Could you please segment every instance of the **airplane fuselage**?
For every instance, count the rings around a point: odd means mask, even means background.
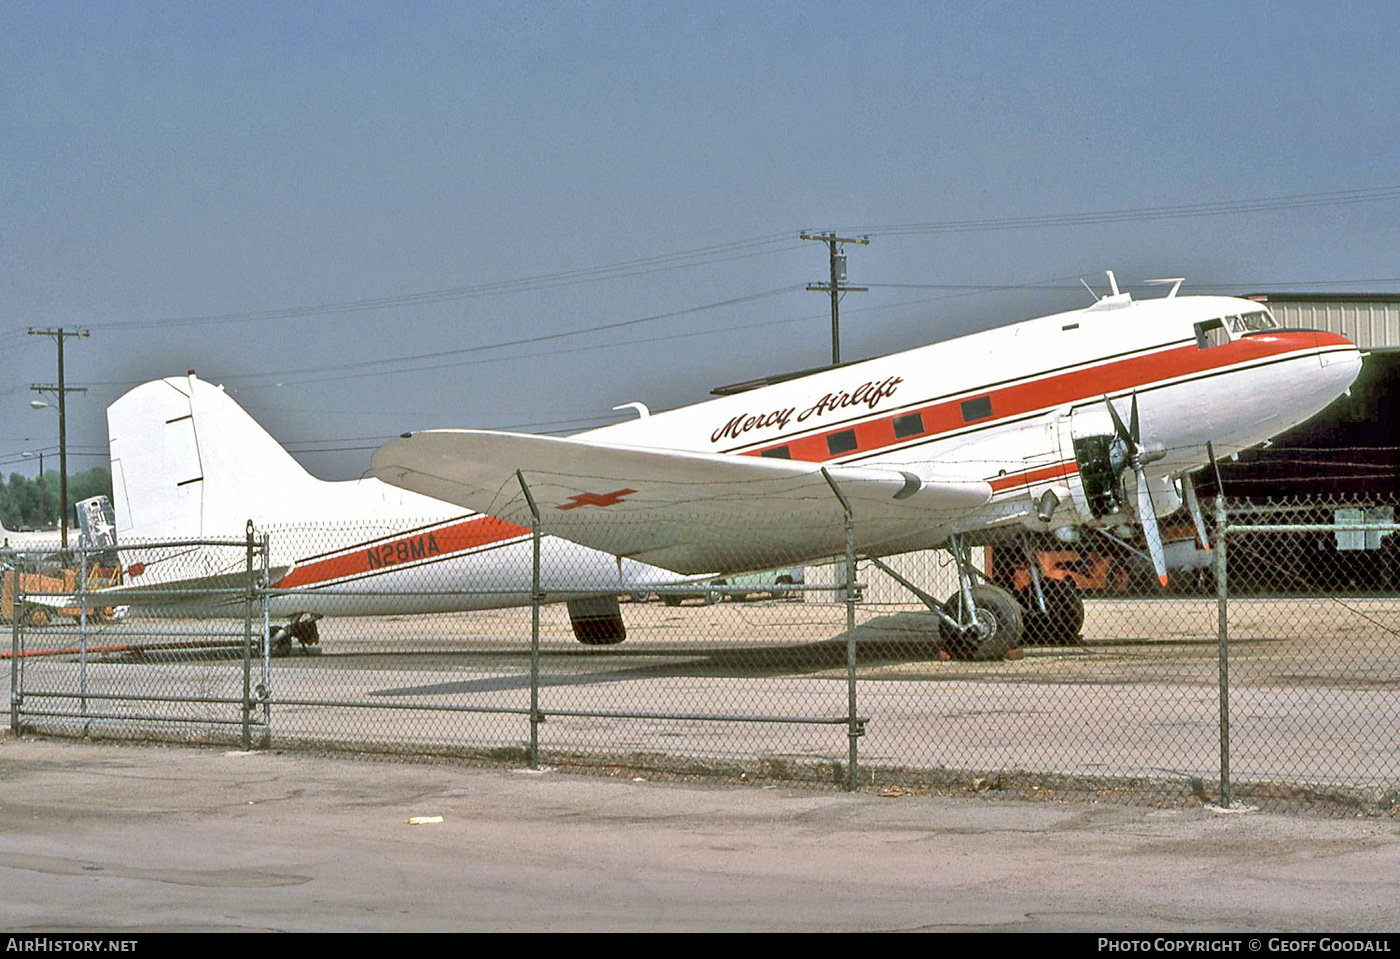
[[[1163,515],[1180,505],[1171,480],[1208,463],[1207,442],[1220,457],[1251,447],[1314,415],[1347,389],[1360,369],[1360,354],[1349,341],[1329,333],[1278,329],[1260,303],[1225,297],[1167,297],[1138,302],[1120,294],[1085,309],[1034,319],[593,430],[573,439],[616,447],[780,459],[882,470],[891,475],[987,485],[979,506],[918,512],[858,528],[862,552],[887,553],[942,546],[956,533],[993,537],[1004,531],[1118,524],[1133,518],[1132,470],[1124,470],[1108,403],[1122,419],[1137,409],[1142,442],[1154,455],[1144,472],[1155,513]],[[290,610],[366,614],[498,607],[526,602],[531,566],[530,530],[520,524],[367,479],[331,484],[310,477],[220,389],[191,376],[145,384],[117,402],[109,414],[120,539],[239,534],[247,518],[273,534],[274,566],[286,566],[277,605]],[[589,548],[560,537],[543,538],[543,588],[553,596],[602,589],[624,593],[680,581],[663,554]],[[775,565],[829,556],[843,548],[840,524],[802,531],[771,553]],[[550,510],[559,518],[606,511],[635,491],[624,485],[579,491]],[[733,570],[692,562],[686,574],[736,572],[756,564],[736,558]]]

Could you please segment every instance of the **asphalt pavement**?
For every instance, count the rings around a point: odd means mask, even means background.
[[[115,934],[169,931],[976,931],[1382,933],[1400,928],[1400,820],[1216,811],[1204,806],[1158,809],[1106,804],[1018,801],[985,794],[962,797],[709,782],[655,782],[560,771],[484,768],[455,763],[276,752],[241,753],[190,747],[8,739],[0,743],[0,925],[6,932]]]

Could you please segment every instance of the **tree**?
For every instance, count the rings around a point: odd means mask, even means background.
[[[11,473],[7,482],[0,478],[0,523],[10,529],[54,527],[59,525],[58,500],[60,477],[57,471],[45,470],[41,480],[28,478],[17,473]],[[72,507],[76,502],[98,495],[112,496],[111,473],[104,467],[96,467],[69,477],[68,505],[70,521],[73,516]]]

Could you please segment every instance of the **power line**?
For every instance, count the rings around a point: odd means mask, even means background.
[[[1053,227],[1092,225],[1262,212],[1313,207],[1336,206],[1400,200],[1400,184],[1383,187],[1216,202],[1075,213],[1050,214],[1033,216],[940,221],[846,228],[852,231],[889,236],[947,234],[1017,229],[1040,229]]]
[[[187,315],[147,320],[117,321],[90,325],[90,329],[157,329],[183,326],[281,320],[416,306],[484,296],[524,292],[649,274],[801,249],[789,232],[753,237],[681,251],[525,277],[402,294],[245,312]],[[1030,216],[888,224],[851,230],[871,234],[916,236],[1017,229],[1033,229],[1227,215],[1400,200],[1400,184],[1381,187],[1204,203]],[[17,335],[19,331],[0,332],[0,344]]]
[[[448,350],[319,367],[301,367],[276,371],[260,371],[255,374],[249,374],[247,378],[264,378],[278,376],[300,376],[307,373],[344,372],[377,368],[471,354],[510,347],[543,343],[586,334],[620,329],[765,299],[800,289],[796,286],[789,286],[698,306],[567,331]]]
[[[248,312],[190,315],[151,320],[137,320],[92,324],[90,329],[152,329],[290,319],[398,308],[455,301],[477,297],[526,292],[662,272],[800,249],[800,244],[792,244],[791,234],[775,234],[690,250],[534,276],[419,292]]]
[[[451,362],[409,366],[400,365],[564,338],[649,322],[770,297],[801,288],[792,286],[681,310],[553,334],[450,350],[318,367],[304,367],[247,374],[229,373],[219,378],[224,381],[249,380],[266,377],[295,377],[295,385],[437,370],[642,345],[792,324],[822,318],[821,313],[628,340],[624,343],[610,343]],[[1037,292],[1078,292],[1083,288],[1077,283],[1069,283],[1081,273],[1028,283],[980,284],[929,284],[869,283],[870,288],[941,291],[944,295],[903,300],[848,310],[853,313],[881,311],[988,293],[1024,291]],[[1230,284],[1190,284],[1191,291],[1224,292],[1318,286],[1361,286],[1400,283],[1400,277],[1337,280],[1235,282]],[[89,381],[92,387],[133,387],[144,381]],[[286,384],[249,382],[237,388],[234,392],[248,391],[280,387]],[[0,396],[12,394],[23,388],[0,391]],[[308,376],[321,373],[341,375]]]

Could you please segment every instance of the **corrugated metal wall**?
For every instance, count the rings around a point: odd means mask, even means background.
[[[903,576],[941,600],[951,596],[958,588],[959,582],[951,554],[942,550],[928,550],[883,557],[884,561]],[[901,585],[874,566],[862,562],[859,569],[859,580],[866,585],[861,599],[867,604],[918,604],[918,600]],[[845,572],[843,563],[808,566],[804,570],[804,583],[814,586],[830,586],[844,582]],[[844,595],[839,593],[813,592],[805,595],[807,602],[844,602]],[[981,566],[981,549],[975,551],[974,559]]]
[[[1283,327],[1320,329],[1342,334],[1362,348],[1400,347],[1400,296],[1393,300],[1369,299],[1350,300],[1340,297],[1334,300],[1315,299],[1291,300],[1285,296],[1271,295],[1264,302]]]

